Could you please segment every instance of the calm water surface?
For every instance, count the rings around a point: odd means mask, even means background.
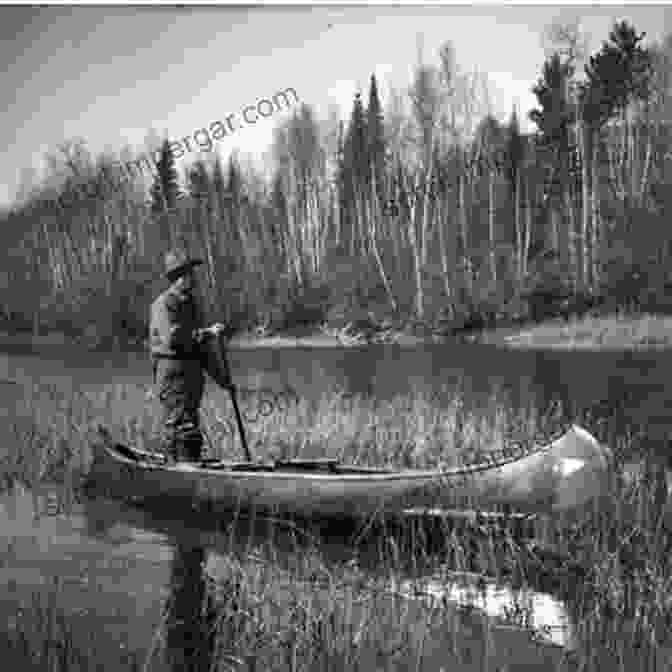
[[[459,394],[466,408],[476,411],[495,396],[513,410],[533,405],[542,409],[559,400],[568,418],[587,409],[593,409],[595,419],[608,419],[626,431],[646,424],[650,449],[664,452],[672,415],[667,411],[671,354],[507,352],[492,346],[463,345],[410,349],[382,346],[359,350],[290,349],[234,351],[230,355],[234,380],[246,387],[292,388],[299,397],[314,400],[335,391],[374,398],[381,404],[398,394],[434,394],[432,404]],[[161,605],[168,595],[180,595],[180,577],[199,575],[202,570],[217,579],[230,554],[264,546],[266,542],[249,533],[242,542],[223,532],[200,532],[178,522],[161,520],[115,502],[93,501],[77,504],[68,515],[44,515],[49,507],[49,491],[32,492],[18,484],[0,497],[0,601],[8,615],[29,592],[48,585],[58,576],[73,613],[98,614],[111,638],[121,646],[144,650],[161,616]],[[0,354],[0,379],[53,384],[63,390],[95,391],[116,383],[149,386],[151,373],[147,356],[138,353],[101,355],[53,347],[34,352],[22,347]],[[531,591],[521,593],[490,583],[478,589],[434,572],[424,577],[419,591],[417,582],[400,576],[390,588],[415,600],[442,600],[451,604],[470,603],[491,616],[502,616],[523,605],[529,614],[529,626],[546,630],[548,641],[571,647],[571,624],[563,605],[552,597]],[[275,563],[292,562],[292,537],[281,534],[274,539]],[[331,563],[352,561],[352,551],[337,540],[324,552]],[[3,414],[12,417],[11,385],[0,386],[0,399],[5,399]],[[375,573],[374,561],[363,570]]]

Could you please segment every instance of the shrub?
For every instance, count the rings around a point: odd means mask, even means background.
[[[62,332],[72,337],[93,335],[97,344],[110,343],[116,338],[140,340],[146,336],[150,304],[158,290],[154,282],[156,274],[146,268],[129,271],[128,275],[109,284],[104,272],[90,274],[82,279],[73,281],[69,287],[53,292],[42,300],[40,306],[40,324],[42,330]]]
[[[569,280],[568,274],[564,272],[555,253],[553,251],[538,256],[531,265],[530,273],[525,281],[524,288],[521,294],[521,299],[527,303],[530,317],[533,321],[538,322],[544,319],[561,315],[567,318],[569,314],[569,306],[573,292]]]

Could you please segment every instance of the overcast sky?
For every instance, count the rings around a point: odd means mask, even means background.
[[[606,37],[613,19],[627,18],[654,40],[665,32],[666,6],[630,4],[625,6],[569,7],[508,5],[430,6],[310,6],[204,7],[181,9],[165,7],[0,7],[0,89],[4,103],[0,138],[5,158],[0,164],[0,205],[13,199],[23,171],[32,168],[41,173],[44,155],[68,138],[83,137],[94,154],[106,149],[116,153],[127,144],[141,152],[149,129],[176,139],[292,86],[303,102],[314,107],[319,117],[326,118],[329,104],[337,104],[347,119],[355,90],[361,90],[366,100],[369,76],[374,71],[380,78],[384,106],[387,82],[399,88],[407,88],[417,56],[418,34],[423,36],[425,62],[438,63],[438,49],[447,39],[453,43],[460,68],[487,72],[494,86],[495,113],[504,120],[516,103],[524,117],[535,102],[530,90],[544,61],[541,39],[544,27],[555,17],[579,15],[595,50]],[[275,117],[239,131],[217,146],[225,157],[234,145],[244,151],[259,153],[268,145]]]

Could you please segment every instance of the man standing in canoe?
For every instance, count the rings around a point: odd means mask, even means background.
[[[201,312],[195,296],[196,282],[195,267],[204,263],[199,259],[190,259],[183,250],[173,250],[166,254],[166,276],[171,286],[157,298],[151,306],[150,327],[150,345],[156,391],[161,407],[161,447],[168,457],[176,461],[199,461],[204,437],[200,431],[199,410],[203,395],[205,382],[203,368],[207,366],[207,358],[200,345],[208,333],[217,335],[225,330],[224,325],[218,323],[207,329],[203,328]],[[232,386],[230,379],[222,381],[221,376],[217,383],[226,387]]]

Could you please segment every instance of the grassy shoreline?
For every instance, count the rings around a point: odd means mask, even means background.
[[[357,332],[353,330],[315,326],[308,326],[270,334],[244,332],[236,334],[228,344],[232,350],[268,348],[343,348],[374,344],[392,344],[403,347],[415,347],[428,344],[479,343],[514,348],[568,350],[660,350],[672,347],[672,316],[665,315],[612,313],[613,314],[574,316],[567,320],[557,318],[538,323],[526,323],[515,326],[499,326],[485,331],[457,333],[453,337],[426,332],[421,335],[402,329],[372,332]],[[35,335],[28,331],[0,330],[0,347],[55,347],[73,345],[92,350],[146,351],[147,345],[143,342],[128,342],[104,343],[73,338],[61,332],[51,332]]]
[[[484,332],[478,340],[483,343],[499,345],[514,348],[571,350],[658,350],[672,347],[672,316],[641,314],[610,314],[612,315],[575,317],[568,321],[557,319],[530,326],[497,328],[491,331]]]
[[[352,335],[334,330],[322,331],[316,327],[314,328],[264,335],[247,332],[235,335],[229,343],[230,349],[285,348],[333,348],[354,347],[367,344],[365,335]],[[117,349],[127,351],[147,351],[147,344],[143,342],[118,342],[114,344],[103,344],[83,339],[74,339],[62,332],[52,332],[35,335],[27,331],[17,332],[0,330],[0,346],[27,346],[38,347],[63,346],[75,344],[91,350]],[[390,343],[401,346],[408,347],[437,342],[436,339],[422,337],[400,331],[385,334],[379,341],[374,338],[371,342]]]

